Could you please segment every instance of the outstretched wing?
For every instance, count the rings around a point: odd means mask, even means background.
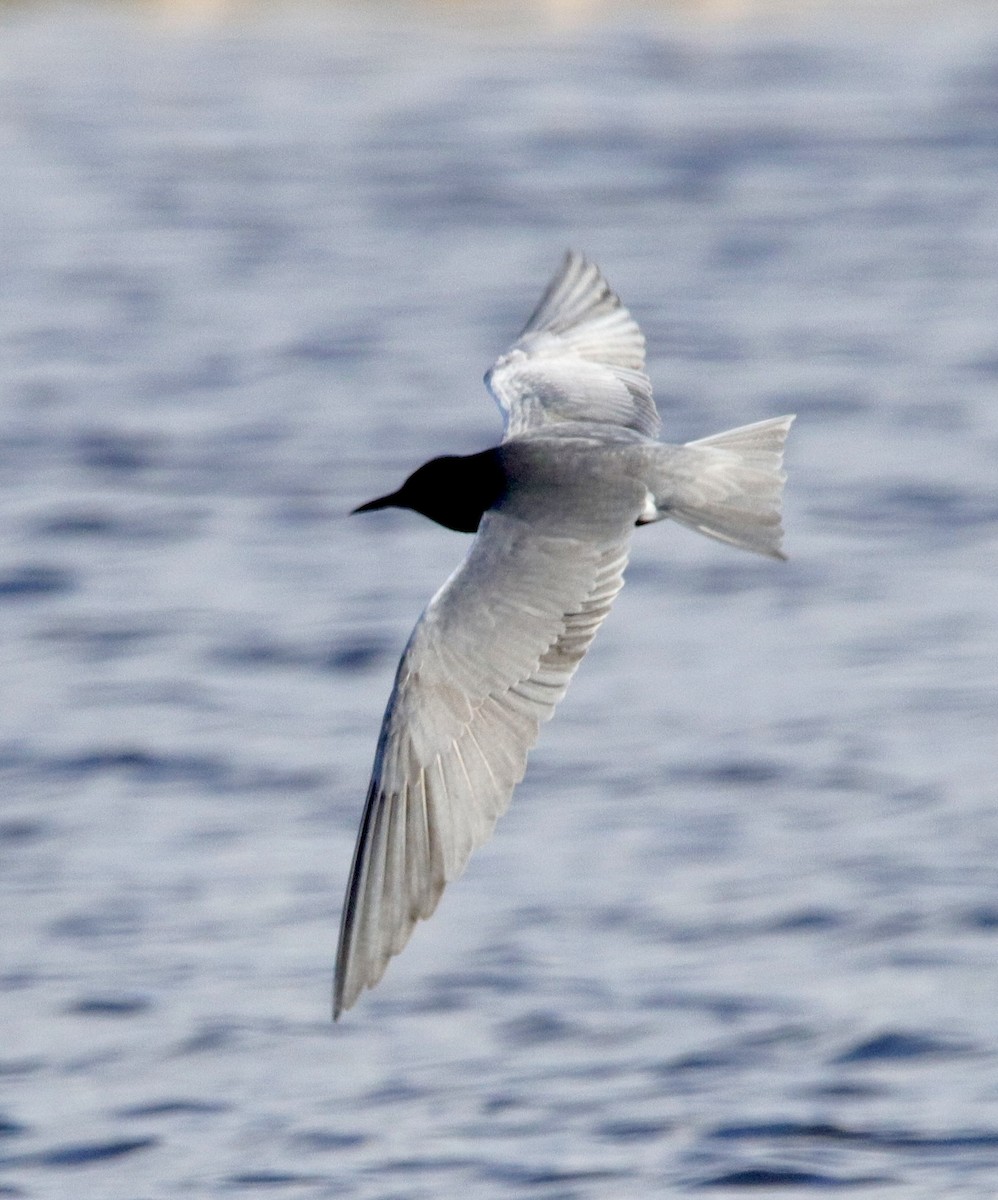
[[[550,717],[623,582],[630,532],[611,545],[537,532],[536,527],[500,512],[487,512],[466,559],[436,595],[417,624],[401,660],[384,719],[344,904],[337,958],[334,1016],[353,1004],[363,988],[378,983],[390,958],[404,947],[416,922],[431,915],[446,884],[462,872],[472,851],[487,840],[521,777],[541,722]]]
[[[546,424],[568,421],[603,422],[655,437],[661,426],[644,366],[645,339],[638,326],[595,265],[573,252],[569,252],[517,341],[500,357],[485,376],[486,384],[505,416],[505,439]]]

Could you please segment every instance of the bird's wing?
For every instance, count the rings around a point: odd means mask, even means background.
[[[459,876],[472,852],[487,840],[521,777],[541,722],[549,718],[620,588],[628,551],[629,532],[610,545],[545,534],[520,519],[488,511],[466,559],[431,601],[414,630],[401,661],[383,722],[344,904],[337,958],[334,1009],[336,1017],[381,978],[390,958],[404,947],[416,922],[431,916],[446,883]]]
[[[504,415],[506,439],[546,424],[568,421],[600,422],[631,429],[648,436],[657,436],[660,425],[649,378],[645,373],[645,339],[638,326],[595,265],[573,252],[569,252],[517,341],[494,363],[484,380]]]

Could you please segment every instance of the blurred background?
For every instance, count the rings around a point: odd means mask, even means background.
[[[993,3],[644,3],[259,5],[193,1],[160,5],[5,5],[0,12],[0,648],[0,1195],[138,1200],[177,1196],[580,1198],[736,1194],[992,1197],[998,1165],[998,817],[996,811],[998,540],[998,10]],[[329,993],[339,909],[380,720],[399,652],[422,606],[465,552],[467,540],[403,512],[347,520],[350,507],[390,489],[426,457],[493,445],[502,426],[479,379],[524,321],[568,245],[597,260],[644,329],[666,440],[681,441],[791,410],[785,565],[741,554],[671,526],[638,530],[627,586],[539,748],[507,818],[379,985],[333,1028]]]

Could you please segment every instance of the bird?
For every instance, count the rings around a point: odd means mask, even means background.
[[[417,921],[431,917],[445,887],[462,873],[473,851],[489,839],[523,774],[542,722],[549,719],[621,588],[632,535],[637,527],[668,518],[723,542],[782,560],[783,447],[794,416],[778,416],[680,445],[659,442],[660,421],[645,366],[645,336],[597,267],[582,255],[569,250],[518,338],[484,376],[505,421],[501,443],[476,454],[436,457],[413,472],[398,490],[358,506],[356,514],[393,507],[412,510],[451,530],[475,534],[467,555],[426,606],[403,651],[383,720],[342,910],[333,998],[335,1020],[381,979],[390,959],[403,950]]]

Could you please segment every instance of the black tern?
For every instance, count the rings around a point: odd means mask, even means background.
[[[429,602],[404,649],[383,721],[344,902],[336,963],[334,1018],[380,980],[391,957],[402,951],[417,921],[431,916],[446,884],[461,875],[473,850],[485,843],[524,774],[528,752],[562,695],[620,589],[634,527],[668,518],[735,546],[781,559],[782,451],[793,416],[776,417],[678,446],[657,441],[660,424],[645,366],[645,341],[639,327],[593,263],[570,251],[517,339],[484,379],[505,418],[502,444],[477,454],[436,458],[416,470],[397,491],[363,504],[356,513],[396,506],[413,510],[446,527],[476,535],[462,564]]]

